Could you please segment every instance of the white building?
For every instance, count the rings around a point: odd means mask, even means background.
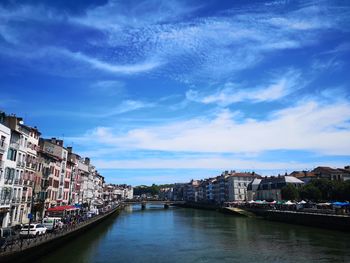
[[[255,173],[232,173],[227,177],[228,191],[228,201],[244,201],[248,200],[247,191],[248,184],[258,177]]]
[[[93,200],[94,196],[95,187],[94,186],[94,178],[93,174],[95,171],[94,167],[90,165],[90,161],[89,157],[84,159],[80,159],[78,165],[79,174],[81,183],[81,191],[80,200],[79,198],[80,203],[84,204],[84,203],[90,206]]]
[[[11,136],[7,159],[16,162],[16,166],[8,169],[9,174],[10,173],[13,180],[13,196],[11,204],[11,210],[10,214],[11,220],[11,225],[15,225],[21,223],[29,223],[28,215],[31,213],[33,190],[36,178],[37,166],[36,154],[37,146],[37,141],[39,132],[34,128],[24,125],[23,119],[15,116],[10,116],[3,114],[2,117],[4,125],[11,129]]]
[[[0,227],[7,227],[10,223],[10,209],[13,195],[13,184],[15,173],[16,163],[12,155],[10,159],[8,159],[8,151],[10,142],[11,130],[7,127],[0,123]]]

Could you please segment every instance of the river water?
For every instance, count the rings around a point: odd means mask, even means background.
[[[108,219],[101,224],[37,260],[36,262],[64,263],[95,262],[107,263],[128,262],[152,263],[177,262],[181,263],[194,262],[270,262],[350,262],[350,234],[335,231],[266,221],[261,219],[254,219],[221,214],[217,212],[180,208],[173,208],[165,209],[160,206],[147,206],[147,210],[141,210],[141,206],[129,206],[118,216],[114,216]]]

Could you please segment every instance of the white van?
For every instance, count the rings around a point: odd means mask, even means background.
[[[43,224],[47,229],[47,231],[52,231],[57,227],[58,227],[61,221],[61,218],[59,217],[48,217],[44,218],[42,222]]]

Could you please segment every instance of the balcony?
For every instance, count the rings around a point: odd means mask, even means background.
[[[12,198],[12,202],[13,204],[17,204],[20,203],[21,199],[19,197],[17,198]]]
[[[13,183],[13,179],[5,179],[4,184],[7,185],[12,185]]]
[[[19,168],[24,168],[25,166],[25,162],[21,161],[17,161],[16,166]]]
[[[0,205],[10,205],[11,201],[10,199],[6,199],[4,200],[0,200]]]
[[[17,185],[23,185],[23,179],[18,178],[14,180],[14,184]]]
[[[10,145],[11,148],[18,150],[20,146],[19,143],[15,142],[11,142]]]

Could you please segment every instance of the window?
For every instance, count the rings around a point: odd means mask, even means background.
[[[12,161],[16,161],[16,159],[17,151],[11,148],[8,150],[8,152],[7,159]]]
[[[0,147],[4,148],[3,147],[5,146],[5,142],[6,138],[5,136],[1,136],[0,145]]]
[[[5,184],[12,184],[12,182],[15,176],[15,169],[11,168],[6,167],[8,168],[5,169],[5,177],[4,175]]]

